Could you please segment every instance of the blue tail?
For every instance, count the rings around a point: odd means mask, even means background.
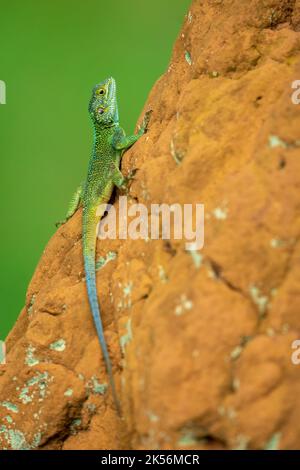
[[[104,357],[106,368],[109,380],[113,395],[113,397],[119,416],[121,413],[120,404],[117,396],[114,379],[113,377],[111,361],[109,355],[106,342],[104,335],[103,328],[97,294],[96,280],[95,259],[95,252],[93,256],[87,255],[84,256],[84,261],[86,277],[86,282],[89,301],[94,321],[102,351]]]

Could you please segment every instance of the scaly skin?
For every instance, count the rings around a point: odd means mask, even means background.
[[[103,214],[96,216],[97,209],[100,204],[106,204],[110,198],[115,185],[119,188],[126,189],[126,181],[119,169],[121,159],[123,151],[135,143],[146,131],[151,112],[147,112],[137,135],[125,136],[125,132],[119,125],[119,121],[116,94],[116,86],[114,78],[109,78],[94,87],[89,106],[89,111],[94,127],[94,142],[92,154],[89,164],[87,179],[85,183],[79,186],[72,199],[65,220],[57,224],[65,223],[76,211],[79,205],[83,205],[83,253],[87,290],[90,306],[102,351],[117,411],[120,415],[120,407],[116,391],[111,362],[106,344],[97,293],[95,261],[96,243],[96,230],[99,220]]]

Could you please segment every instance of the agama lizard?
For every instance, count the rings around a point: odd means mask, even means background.
[[[90,306],[102,351],[117,411],[120,415],[120,407],[116,391],[111,362],[104,335],[99,303],[97,294],[95,261],[96,247],[96,231],[99,220],[103,214],[96,213],[100,203],[103,208],[111,197],[114,186],[125,190],[129,179],[123,176],[119,168],[123,151],[131,146],[146,132],[151,112],[146,113],[137,135],[126,136],[124,130],[120,127],[116,94],[116,83],[113,78],[109,78],[94,87],[89,105],[89,111],[94,127],[94,141],[92,155],[90,159],[87,178],[85,182],[80,185],[71,200],[65,220],[56,225],[64,224],[76,211],[81,204],[83,207],[82,232],[84,264],[88,297]]]

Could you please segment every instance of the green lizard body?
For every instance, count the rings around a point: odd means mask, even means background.
[[[89,111],[94,127],[94,142],[92,155],[90,160],[86,182],[79,187],[72,199],[66,217],[62,224],[71,217],[81,204],[83,207],[82,232],[84,264],[88,297],[90,306],[102,351],[117,411],[120,413],[120,407],[116,392],[111,363],[104,335],[99,303],[97,294],[95,260],[97,235],[96,231],[99,220],[102,216],[97,210],[99,206],[103,207],[109,200],[115,185],[119,188],[126,188],[126,181],[119,169],[122,153],[126,149],[135,143],[146,131],[150,113],[146,113],[143,123],[136,135],[126,136],[124,131],[119,125],[119,121],[116,94],[116,86],[114,78],[109,78],[94,87],[89,106]]]

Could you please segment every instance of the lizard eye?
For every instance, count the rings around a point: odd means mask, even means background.
[[[105,90],[102,88],[101,88],[97,90],[97,94],[100,95],[104,95],[105,94]]]

